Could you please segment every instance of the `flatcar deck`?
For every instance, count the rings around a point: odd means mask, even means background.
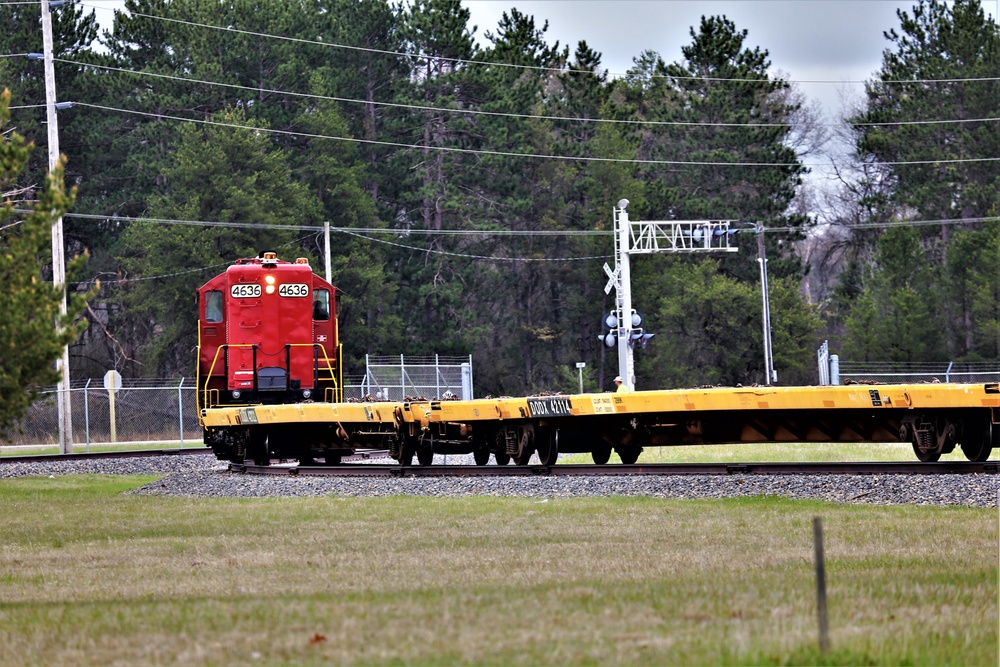
[[[1000,446],[1000,387],[997,383],[977,384],[922,384],[797,387],[717,387],[613,393],[493,398],[464,401],[425,400],[405,402],[346,403],[305,402],[292,404],[216,407],[201,410],[207,441],[236,452],[239,446],[264,447],[278,458],[295,438],[314,439],[313,450],[345,454],[359,447],[384,447],[405,464],[415,453],[422,462],[430,462],[434,453],[477,453],[477,460],[508,457],[523,465],[535,451],[544,463],[553,461],[558,452],[592,452],[596,463],[603,463],[614,449],[625,462],[634,462],[643,446],[659,446],[756,442],[911,442],[920,461],[933,461],[959,445],[971,461],[985,460],[994,446]]]

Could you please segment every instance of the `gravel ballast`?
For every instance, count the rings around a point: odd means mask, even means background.
[[[236,497],[241,498],[333,496],[354,497],[379,497],[397,495],[436,497],[468,497],[472,496],[550,498],[619,496],[646,496],[677,499],[708,499],[765,495],[846,503],[997,507],[1000,490],[1000,476],[993,474],[951,475],[656,475],[577,477],[561,476],[499,477],[305,477],[248,475],[228,472],[227,465],[210,455],[19,463],[0,463],[0,478],[78,474],[164,474],[161,479],[128,492],[132,494],[189,497]],[[466,463],[461,457],[449,456],[449,463]]]

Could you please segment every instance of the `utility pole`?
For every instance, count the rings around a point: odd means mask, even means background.
[[[767,276],[765,243],[763,225],[757,224],[757,230],[758,262],[760,267],[762,298],[763,341],[765,369],[765,384],[769,387],[774,379],[774,375],[769,308],[769,292]]]
[[[48,138],[48,164],[50,172],[59,164],[59,145],[53,53],[52,25],[49,4],[49,0],[41,0],[41,20],[43,36],[43,56]],[[60,452],[65,454],[72,453],[73,440],[72,435],[72,419],[68,343],[63,349],[62,356],[57,362],[57,370],[61,372],[61,378],[57,385]],[[67,314],[65,264],[62,215],[52,223],[53,286],[62,289],[63,295],[60,302],[60,313],[63,317]]]

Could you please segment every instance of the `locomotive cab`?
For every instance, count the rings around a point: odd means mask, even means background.
[[[340,375],[333,285],[314,274],[306,259],[290,262],[277,259],[276,253],[266,252],[255,258],[241,259],[199,289],[199,342],[198,363],[200,407],[262,403],[286,403],[307,400],[340,401]]]

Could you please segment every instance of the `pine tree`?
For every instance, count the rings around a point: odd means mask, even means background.
[[[40,389],[59,381],[54,365],[65,347],[75,339],[84,324],[75,322],[85,307],[85,294],[70,297],[66,316],[60,314],[60,303],[67,298],[65,286],[54,286],[42,279],[43,259],[51,254],[51,224],[71,206],[75,192],[66,190],[63,184],[63,162],[47,176],[44,187],[40,188],[33,203],[19,202],[18,209],[28,208],[30,213],[16,212],[12,198],[18,190],[12,187],[29,162],[32,146],[17,133],[2,131],[0,135],[0,192],[7,201],[0,210],[0,284],[4,285],[4,317],[0,318],[0,428],[10,425],[32,404]],[[7,124],[9,117],[10,91],[6,89],[0,97],[0,131]],[[67,275],[72,276],[82,267],[83,257],[68,263]]]

